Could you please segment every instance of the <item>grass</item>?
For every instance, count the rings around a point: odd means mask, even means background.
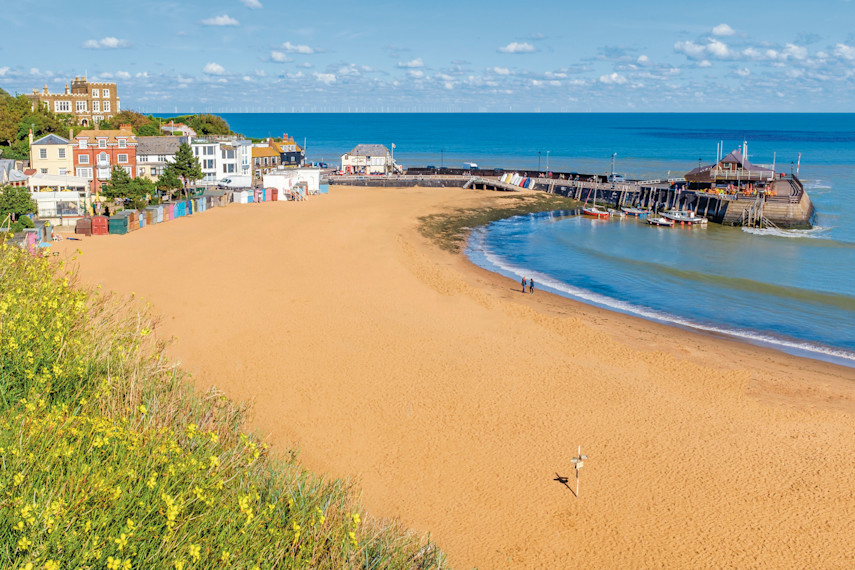
[[[430,215],[419,218],[421,233],[438,245],[441,249],[455,253],[459,252],[465,243],[471,229],[514,216],[537,212],[569,209],[578,207],[578,201],[554,194],[501,194],[497,199],[497,204],[478,208],[464,208]]]
[[[28,569],[91,568],[123,569],[144,568],[440,568],[445,556],[432,542],[386,521],[369,520],[360,512],[355,490],[347,481],[327,479],[303,470],[292,453],[270,454],[266,444],[241,430],[247,410],[214,389],[202,394],[164,356],[164,344],[155,337],[155,320],[135,303],[78,287],[63,265],[45,258],[34,258],[17,248],[0,245],[0,567]]]

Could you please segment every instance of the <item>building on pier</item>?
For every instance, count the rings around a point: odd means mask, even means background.
[[[743,190],[764,188],[775,180],[775,170],[766,167],[753,164],[748,161],[739,150],[734,150],[715,164],[711,164],[698,167],[685,174],[685,178],[691,190],[704,190],[717,189],[738,191]]]

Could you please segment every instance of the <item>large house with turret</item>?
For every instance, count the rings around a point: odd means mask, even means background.
[[[72,115],[76,124],[86,127],[97,126],[100,122],[110,119],[120,111],[120,103],[116,83],[106,82],[88,82],[86,77],[76,77],[71,83],[65,85],[64,93],[50,93],[46,84],[41,92],[36,88],[26,97],[31,101],[33,110],[39,106],[43,106],[55,113]]]

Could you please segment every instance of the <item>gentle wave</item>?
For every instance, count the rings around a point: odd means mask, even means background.
[[[851,365],[855,364],[855,352],[838,349],[806,341],[797,341],[749,330],[706,324],[612,298],[559,281],[547,275],[511,264],[488,250],[486,246],[486,228],[477,228],[470,236],[467,252],[470,258],[473,250],[480,253],[490,267],[485,268],[500,272],[504,272],[517,277],[534,277],[539,288],[547,288],[563,296],[568,296],[601,307],[663,323],[738,338],[749,342],[810,355],[842,360]]]
[[[751,234],[765,236],[770,236],[786,238],[813,239],[820,239],[829,240],[834,239],[829,235],[833,227],[828,227],[816,226],[810,229],[791,229],[769,228],[761,228],[741,227],[742,231]]]

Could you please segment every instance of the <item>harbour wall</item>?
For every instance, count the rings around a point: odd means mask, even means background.
[[[670,209],[691,210],[719,224],[735,226],[752,225],[768,225],[784,228],[810,228],[814,209],[809,197],[796,177],[788,177],[774,181],[775,195],[763,194],[725,194],[690,190],[665,182],[658,181],[609,183],[596,178],[592,181],[549,178],[532,178],[528,189],[566,196],[584,202],[591,202],[615,208],[632,206],[657,211]],[[384,176],[331,176],[327,182],[332,185],[375,187],[461,187],[499,191],[520,191],[520,187],[500,181],[499,176],[486,176],[468,172],[459,174],[415,174]]]

